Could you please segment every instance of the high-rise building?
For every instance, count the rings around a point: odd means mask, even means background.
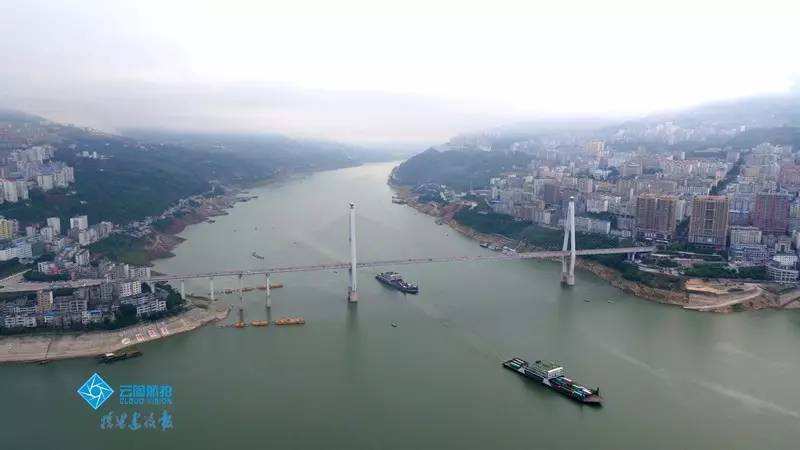
[[[59,217],[49,217],[46,221],[48,227],[52,228],[54,234],[56,235],[60,235],[61,233],[61,221]]]
[[[710,245],[719,248],[725,247],[726,241],[728,222],[728,200],[726,196],[695,196],[692,205],[692,213],[690,218],[688,239],[689,243],[697,244]]]
[[[542,197],[545,203],[552,205],[560,202],[560,185],[553,181],[550,181],[545,183],[542,187]]]
[[[70,218],[70,229],[85,230],[88,228],[88,218],[85,214],[81,216],[78,216]]]
[[[588,153],[599,154],[603,152],[605,148],[605,145],[604,141],[597,140],[593,140],[586,143],[585,147]]]
[[[752,224],[762,230],[762,232],[772,234],[783,234],[787,232],[789,221],[789,213],[792,196],[788,194],[776,193],[760,193],[756,195],[754,208],[752,212]]]
[[[37,292],[36,308],[37,312],[42,313],[48,311],[52,308],[53,304],[53,291],[47,290],[47,291],[43,290]]]
[[[665,196],[654,194],[641,194],[637,197],[636,206],[636,222],[637,234],[641,237],[656,239],[664,239],[669,240],[674,237],[676,226],[676,222],[677,198],[673,196]]]
[[[14,221],[3,218],[0,218],[0,240],[6,240],[14,238]]]
[[[2,179],[3,197],[5,201],[15,203],[19,201],[17,189],[17,184],[15,180]]]
[[[28,200],[29,196],[28,183],[24,180],[16,180],[16,187],[17,195],[19,200]]]
[[[794,164],[783,164],[780,168],[778,181],[782,187],[795,187],[800,185],[800,165]]]
[[[41,237],[44,242],[52,242],[52,241],[54,237],[53,229],[48,226],[47,226],[40,228],[39,233]]]

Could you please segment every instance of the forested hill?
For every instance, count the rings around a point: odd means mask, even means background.
[[[32,144],[51,144],[57,149],[55,159],[74,167],[76,183],[67,189],[42,192],[32,188],[30,201],[0,204],[0,215],[18,219],[24,224],[41,221],[51,216],[69,217],[86,213],[92,223],[104,220],[123,223],[159,213],[181,198],[210,190],[212,182],[245,184],[269,179],[283,174],[321,170],[358,165],[364,160],[363,154],[370,151],[332,143],[301,142],[289,138],[253,139],[228,135],[225,139],[208,135],[191,135],[151,136],[146,139],[136,139],[58,124],[31,115],[6,113],[0,117],[0,130],[11,130],[0,138],[10,143],[1,151],[5,152]],[[99,153],[100,159],[81,157],[83,151]],[[375,160],[381,153],[370,153]]]
[[[476,189],[487,187],[490,178],[508,170],[523,168],[530,163],[532,156],[521,152],[505,151],[438,151],[434,149],[429,149],[400,164],[393,173],[393,182],[403,185],[416,185],[424,183],[434,183],[447,185],[457,189],[469,189],[470,185]]]

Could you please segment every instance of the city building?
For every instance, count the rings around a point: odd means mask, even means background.
[[[751,226],[730,226],[730,246],[739,245],[760,244],[762,240],[762,233],[759,228]]]
[[[129,282],[119,282],[115,284],[116,291],[117,297],[121,298],[128,297],[140,294],[142,291],[142,283],[137,281],[131,281]]]
[[[88,218],[85,214],[80,216],[70,218],[70,229],[82,231],[88,229]]]
[[[794,254],[780,254],[774,256],[767,266],[767,275],[770,280],[781,283],[792,283],[797,281],[799,273],[797,267],[798,256]]]
[[[85,266],[89,264],[91,260],[90,253],[88,249],[81,249],[75,253],[74,259],[76,264],[80,266]]]
[[[2,179],[0,182],[0,187],[2,190],[3,200],[7,202],[15,203],[19,201],[19,197],[17,191],[17,185],[16,180]]]
[[[37,292],[37,299],[36,308],[38,313],[43,313],[49,311],[53,306],[53,291],[46,290],[48,291],[41,291]]]
[[[779,193],[760,193],[756,195],[754,209],[752,213],[752,224],[761,229],[764,233],[777,234],[783,234],[787,232],[789,224],[789,218],[790,206],[792,199],[791,195]]]
[[[770,259],[770,252],[765,244],[736,244],[730,246],[728,255],[730,260],[738,264],[758,266],[763,265]]]
[[[697,196],[693,198],[692,209],[692,213],[690,218],[688,239],[689,243],[712,246],[716,248],[723,248],[726,244],[728,221],[728,200],[726,196]]]
[[[58,217],[50,217],[46,219],[46,223],[48,227],[52,228],[54,234],[56,235],[60,235],[61,233],[61,219]]]
[[[141,294],[140,294],[121,300],[120,304],[125,304],[134,305],[136,308],[136,313],[137,317],[145,316],[156,313],[166,311],[166,301],[151,293],[147,293]]]
[[[0,240],[11,240],[14,236],[14,221],[3,218],[0,218]]]
[[[636,221],[637,235],[647,239],[669,240],[673,239],[676,228],[676,218],[677,198],[673,196],[663,196],[655,194],[640,194],[636,200],[636,212],[635,217]]]

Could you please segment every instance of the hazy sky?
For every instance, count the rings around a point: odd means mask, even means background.
[[[262,131],[354,141],[441,141],[458,133],[536,117],[556,115],[631,115],[681,107],[711,100],[787,91],[800,79],[798,51],[800,8],[790,1],[672,1],[620,0],[590,1],[524,1],[406,0],[393,2],[344,0],[239,1],[93,0],[72,1],[6,0],[0,1],[0,106],[22,109],[58,120],[114,131],[131,126],[223,131]]]

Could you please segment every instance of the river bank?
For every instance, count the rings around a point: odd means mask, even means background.
[[[137,265],[146,265],[151,266],[154,261],[174,256],[172,251],[186,239],[179,236],[187,227],[205,222],[213,223],[215,217],[228,215],[230,210],[238,203],[251,201],[256,198],[249,193],[250,189],[291,181],[310,175],[310,173],[300,172],[301,173],[285,174],[251,183],[239,185],[218,185],[217,188],[223,190],[222,194],[211,197],[194,198],[195,203],[190,210],[156,221],[147,235],[140,237],[125,256],[106,255],[110,259]],[[104,254],[103,250],[92,252],[100,255]]]
[[[214,303],[205,308],[192,307],[174,316],[148,323],[142,323],[116,330],[75,333],[28,334],[0,337],[0,363],[28,363],[97,356],[105,353],[118,351],[129,346],[153,341],[174,335],[194,330],[212,322],[225,319],[230,311],[230,306]]]
[[[756,283],[743,283],[726,280],[687,279],[682,281],[680,290],[670,290],[655,288],[641,282],[625,279],[620,271],[614,269],[587,258],[577,258],[576,267],[590,272],[617,288],[642,299],[695,311],[722,313],[748,310],[771,309],[792,309],[800,307],[800,291],[790,298],[784,293],[771,292]],[[434,203],[416,201],[409,187],[390,184],[399,198],[403,199],[407,205],[418,211],[436,218],[461,234],[479,242],[484,242],[498,248],[509,247],[520,252],[547,250],[526,244],[498,234],[490,234],[481,232],[464,225],[453,218],[462,205],[439,205]]]

